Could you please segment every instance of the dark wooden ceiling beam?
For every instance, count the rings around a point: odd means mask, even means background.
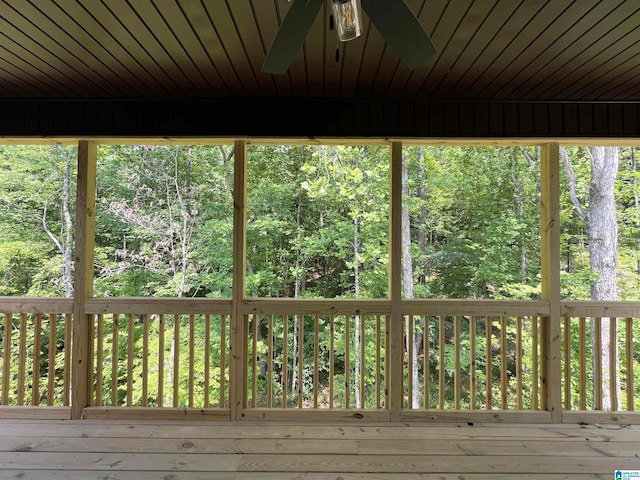
[[[640,138],[640,103],[528,103],[407,101],[409,100],[288,99],[251,98],[242,100],[232,99],[215,99],[186,101],[104,100],[77,101],[55,100],[0,100],[0,137],[253,137],[434,138],[560,138],[567,137]]]

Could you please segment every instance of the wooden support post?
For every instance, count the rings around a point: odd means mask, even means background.
[[[550,316],[543,319],[542,330],[542,362],[543,408],[550,412],[553,422],[562,422],[561,383],[561,338],[560,251],[559,197],[560,193],[559,182],[559,144],[555,143],[542,145],[541,152],[541,258],[542,299],[550,303]]]
[[[80,141],[78,145],[78,161],[76,207],[74,271],[73,323],[71,384],[72,388],[71,399],[71,415],[74,420],[82,417],[83,409],[90,405],[92,396],[90,379],[92,374],[90,370],[93,340],[90,319],[85,310],[85,300],[93,295],[93,276],[94,254],[97,147],[93,142]]]
[[[386,323],[388,330],[389,345],[386,353],[387,357],[386,361],[389,365],[387,382],[390,414],[391,421],[400,421],[403,403],[403,326],[402,303],[402,265],[401,224],[402,202],[402,142],[393,142],[391,146],[390,159],[390,183],[389,240],[389,295],[391,304],[390,317]]]
[[[246,350],[246,342],[245,319],[243,308],[246,274],[246,141],[234,141],[234,216],[233,243],[233,265],[232,308],[230,336],[229,395],[230,414],[231,420],[241,420],[245,402]]]

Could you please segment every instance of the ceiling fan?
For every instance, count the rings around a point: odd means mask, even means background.
[[[350,40],[360,35],[362,28],[362,22],[360,18],[360,4],[386,41],[399,55],[410,68],[414,69],[422,64],[436,52],[433,43],[416,17],[402,0],[292,0],[290,8],[275,37],[262,66],[262,73],[281,74],[286,72],[293,59],[301,47],[322,5],[327,1],[332,3],[333,14],[340,42]]]

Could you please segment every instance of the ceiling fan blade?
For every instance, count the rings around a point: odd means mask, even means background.
[[[423,27],[403,0],[362,0],[362,7],[387,42],[399,55],[411,69],[415,69],[436,53],[435,47]]]
[[[263,73],[274,74],[281,74],[286,72],[293,59],[301,47],[319,11],[325,0],[293,0],[288,12],[278,31],[265,59],[261,69]]]

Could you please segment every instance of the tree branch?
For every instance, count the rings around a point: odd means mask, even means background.
[[[47,212],[47,204],[45,201],[43,208],[43,213],[41,219],[44,231],[51,240],[56,248],[58,249],[61,254],[64,254],[64,249],[62,245],[55,235],[51,231],[48,227],[46,218]]]
[[[586,212],[577,196],[576,189],[576,178],[575,173],[572,166],[571,161],[565,149],[561,147],[560,152],[568,177],[568,182],[570,197],[573,204],[580,218],[584,221],[586,220]]]

